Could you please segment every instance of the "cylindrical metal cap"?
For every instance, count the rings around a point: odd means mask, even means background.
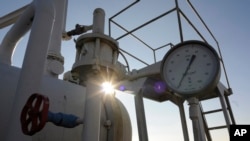
[[[95,10],[93,14],[93,33],[102,33],[102,34],[104,33],[105,13],[103,9],[99,8],[95,9]]]

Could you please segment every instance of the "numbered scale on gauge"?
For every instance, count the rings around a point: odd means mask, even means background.
[[[187,41],[177,45],[170,50],[165,56],[162,62],[161,70],[161,74],[169,89],[178,94],[184,97],[198,96],[213,90],[216,86],[219,80],[220,74],[220,61],[218,56],[215,50],[211,46],[206,43],[199,41]]]

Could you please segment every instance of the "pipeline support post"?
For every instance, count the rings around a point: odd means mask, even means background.
[[[96,39],[91,42],[87,43],[82,48],[87,47],[87,45],[91,46],[91,49],[95,49],[94,50],[91,55],[86,54],[85,59],[86,60],[78,60],[79,62],[83,61],[84,63],[79,63],[79,67],[78,65],[75,66],[77,71],[77,68],[82,68],[83,71],[80,71],[80,76],[85,79],[82,79],[83,83],[86,87],[86,97],[85,106],[84,117],[83,124],[84,122],[82,136],[82,141],[100,141],[101,126],[101,118],[103,102],[103,97],[105,93],[102,90],[101,84],[103,81],[102,71],[98,67],[94,67],[99,65],[106,66],[102,64],[97,64],[101,61],[98,60],[101,55],[100,50],[101,46],[99,38],[95,37],[95,33],[99,33],[99,34],[103,35],[104,31],[104,22],[105,14],[104,10],[103,10],[99,8],[94,11],[93,26],[93,33],[90,33],[88,38],[92,38]],[[96,63],[89,65],[88,61],[93,61],[94,63],[97,59],[98,61]],[[85,63],[84,61],[89,60]],[[85,73],[81,72],[85,71]],[[108,58],[103,57],[106,59]]]
[[[83,123],[84,123],[83,132],[83,136],[82,141],[99,141],[100,139],[101,118],[102,99],[103,95],[104,95],[101,91],[101,86],[98,84],[100,83],[99,76],[94,74],[89,76],[88,79],[86,83],[86,96],[84,120]]]
[[[194,141],[206,141],[205,136],[205,134],[203,122],[201,118],[201,112],[199,106],[199,100],[197,98],[193,97],[189,99],[188,100],[189,106],[190,104],[189,111],[190,119],[192,120],[193,130],[194,137]]]
[[[148,141],[148,136],[147,129],[146,120],[144,107],[143,98],[142,94],[144,94],[140,91],[139,90],[138,94],[136,94],[134,98],[135,100],[136,115],[137,119],[138,128],[139,136],[139,140],[142,141]]]
[[[187,126],[185,113],[184,109],[183,102],[179,102],[178,104],[180,115],[182,126],[183,133],[184,141],[189,141],[188,129]]]

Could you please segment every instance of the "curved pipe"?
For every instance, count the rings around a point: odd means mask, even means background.
[[[20,16],[27,8],[30,4],[26,5],[22,7],[21,8],[14,11],[2,17],[0,17],[0,29],[4,28],[14,23],[18,20]]]
[[[5,36],[0,46],[0,62],[6,64],[11,65],[11,59],[14,51],[19,41],[27,32],[30,28],[31,27],[34,15],[34,7],[31,3],[13,26],[8,32]]]

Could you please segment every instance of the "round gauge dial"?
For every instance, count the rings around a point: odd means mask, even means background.
[[[170,89],[178,94],[182,96],[191,96],[204,93],[214,88],[217,84],[219,80],[220,74],[220,61],[218,56],[215,50],[211,46],[206,43],[199,41],[187,41],[177,45],[170,50],[165,56],[162,62],[161,69],[161,74],[164,80]]]

